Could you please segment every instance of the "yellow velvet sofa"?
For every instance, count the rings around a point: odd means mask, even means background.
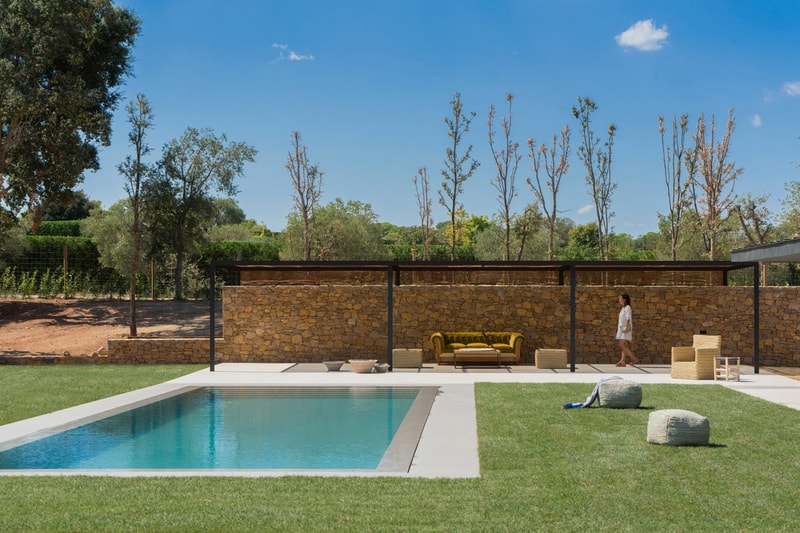
[[[519,363],[521,356],[521,347],[525,340],[524,336],[517,332],[481,332],[434,332],[430,339],[433,345],[435,359],[437,364],[452,364],[454,359],[454,350],[461,348],[492,348],[500,350],[500,363]],[[497,356],[487,355],[485,363],[498,362]],[[471,362],[476,360],[472,357]]]

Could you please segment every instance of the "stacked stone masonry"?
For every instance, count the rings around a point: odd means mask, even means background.
[[[387,359],[387,312],[388,290],[381,285],[249,285],[226,287],[223,292],[223,325],[224,347],[216,350],[226,361],[313,362],[336,359],[365,358]],[[723,336],[723,355],[740,356],[744,364],[752,364],[753,344],[753,287],[698,287],[580,286],[576,288],[576,362],[581,363],[610,363],[619,359],[614,336],[618,312],[617,294],[624,292],[631,294],[634,317],[634,351],[643,362],[669,363],[671,346],[691,345],[692,334],[702,331]],[[487,330],[521,331],[525,336],[522,363],[533,364],[535,348],[568,348],[570,331],[569,286],[514,286],[480,285],[436,286],[401,285],[393,288],[393,347],[423,348],[425,363],[433,360],[430,334],[436,331]],[[795,317],[800,307],[797,287],[769,287],[761,289],[761,365],[796,366],[800,363],[795,348],[799,332]]]
[[[223,338],[215,339],[217,361],[282,362],[316,362],[335,359],[366,358],[387,359],[387,288],[380,285],[251,285],[225,287],[223,294]],[[624,292],[631,294],[634,317],[634,351],[643,362],[669,364],[671,346],[690,345],[693,333],[720,334],[723,339],[723,355],[742,357],[742,364],[753,364],[753,291],[751,287],[581,286],[576,288],[576,362],[581,363],[610,363],[619,359],[614,336],[618,312],[617,294]],[[545,286],[457,285],[453,286],[403,285],[393,288],[393,347],[398,348],[423,348],[425,363],[434,361],[429,336],[436,331],[489,330],[521,331],[526,336],[521,363],[533,365],[535,348],[569,348],[569,286]],[[800,355],[797,351],[800,325],[794,319],[800,312],[800,287],[766,287],[760,289],[760,363],[769,366],[800,366]],[[60,357],[43,362],[149,363],[208,363],[210,339],[206,338],[142,338],[109,340],[107,353],[79,358]]]
[[[104,362],[126,364],[141,364],[145,363],[168,364],[184,364],[209,363],[210,342],[208,337],[186,337],[184,338],[132,338],[112,339],[108,341],[108,356],[99,355],[93,358],[94,362]],[[219,361],[226,342],[222,339],[215,339],[215,350]]]

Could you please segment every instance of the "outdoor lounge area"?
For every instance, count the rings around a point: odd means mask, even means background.
[[[670,347],[684,345],[692,335],[707,331],[725,339],[721,354],[740,357],[742,363],[752,366],[757,374],[761,365],[759,324],[781,319],[772,316],[779,309],[761,313],[757,262],[465,262],[465,263],[418,263],[418,262],[217,262],[212,267],[224,271],[234,271],[238,282],[222,289],[224,347],[217,350],[212,335],[210,352],[216,353],[216,359],[208,358],[212,370],[217,360],[230,362],[319,363],[323,360],[374,359],[391,367],[395,348],[422,350],[422,362],[441,362],[442,353],[455,353],[443,342],[436,344],[435,332],[516,332],[525,342],[506,349],[513,350],[513,363],[535,364],[535,352],[540,349],[565,350],[570,371],[575,371],[576,364],[608,364],[618,359],[608,328],[616,320],[618,292],[631,292],[636,319],[635,350],[642,361],[651,364],[671,364]],[[510,363],[511,351],[500,349],[500,362],[495,352],[465,353],[465,362]],[[768,364],[790,361],[796,354],[772,351]],[[730,287],[729,278],[736,273],[741,281]],[[469,305],[453,305],[453,302],[468,302]]]

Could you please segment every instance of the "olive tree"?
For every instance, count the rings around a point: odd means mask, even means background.
[[[183,135],[165,145],[158,169],[146,182],[144,196],[148,223],[156,248],[176,253],[176,264],[174,274],[176,301],[182,298],[182,276],[186,253],[202,239],[205,227],[214,215],[214,192],[233,197],[238,191],[235,180],[243,174],[245,163],[253,162],[258,150],[243,142],[228,141],[225,134],[217,135],[210,129],[187,128]]]

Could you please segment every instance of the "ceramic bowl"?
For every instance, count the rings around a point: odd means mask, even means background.
[[[327,368],[327,370],[331,372],[335,371],[339,371],[343,365],[344,365],[345,361],[324,361],[323,363]]]
[[[373,359],[368,360],[348,360],[354,372],[359,373],[371,373],[373,370],[378,360]]]

